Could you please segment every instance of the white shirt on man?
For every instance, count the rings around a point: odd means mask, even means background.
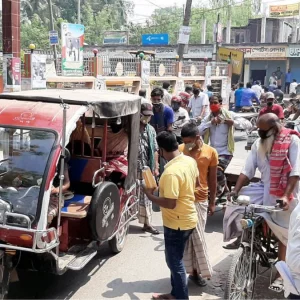
[[[170,93],[165,89],[163,89],[164,95],[162,99],[162,102],[166,105],[171,106],[171,101],[172,97]]]
[[[216,149],[219,155],[233,155],[228,150],[228,142],[229,126],[223,123],[223,124],[214,125],[210,120],[210,115],[203,119],[203,120],[199,127],[200,135],[204,135],[208,127],[210,131],[210,146]],[[239,129],[251,129],[252,127],[251,123],[245,119],[241,117],[239,117],[236,113],[229,111],[231,118],[234,122],[234,126]]]
[[[292,82],[290,85],[290,94],[295,93],[296,95],[296,89],[298,85],[298,83],[296,82]]]
[[[263,90],[261,86],[257,84],[256,84],[251,87],[252,89],[255,93],[258,99],[260,99],[261,95],[263,92]]]
[[[181,134],[181,130],[184,125],[190,120],[189,115],[186,109],[180,107],[178,111],[174,111],[174,122],[172,126],[173,126],[173,131],[176,135],[180,136]],[[181,116],[182,119],[178,120]]]
[[[191,98],[188,107],[191,108],[193,118],[196,118],[200,116],[202,111],[203,106],[206,106],[205,111],[203,117],[205,117],[209,115],[209,99],[207,94],[202,92],[201,91],[199,95],[196,99],[195,96],[193,96]]]

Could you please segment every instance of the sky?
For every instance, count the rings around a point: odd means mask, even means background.
[[[151,15],[156,8],[168,7],[173,6],[176,4],[178,7],[182,7],[186,2],[186,0],[130,0],[135,3],[134,15],[129,19],[133,22],[138,23],[144,23],[147,18]]]

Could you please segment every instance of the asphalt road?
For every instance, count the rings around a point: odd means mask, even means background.
[[[120,254],[112,256],[106,244],[96,257],[81,271],[70,271],[61,276],[45,274],[28,273],[24,282],[16,286],[10,295],[11,298],[45,299],[151,299],[152,293],[165,293],[170,291],[169,273],[164,258],[164,242],[162,234],[155,236],[142,232],[139,224],[135,220],[131,226],[125,248]],[[205,288],[196,287],[193,283],[189,284],[190,299],[223,299],[224,287],[232,257],[234,252],[222,249],[222,224],[223,212],[220,208],[214,216],[208,218],[206,230],[206,239],[211,262],[214,270],[213,277]],[[283,294],[277,294],[268,290],[269,278],[263,278],[258,279],[256,299],[275,299],[283,298]],[[244,133],[236,132],[236,157],[245,159],[246,153],[244,149],[246,138]],[[162,231],[161,213],[154,213],[153,224]]]

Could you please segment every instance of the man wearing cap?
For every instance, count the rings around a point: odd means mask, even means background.
[[[265,97],[267,104],[268,105],[260,110],[259,116],[261,116],[268,113],[273,113],[281,120],[285,119],[284,118],[284,114],[283,109],[280,105],[276,104],[274,104],[274,100],[275,98],[274,93],[270,92],[266,93]]]
[[[158,146],[156,140],[156,134],[155,130],[149,123],[150,119],[153,114],[152,104],[148,103],[142,103],[141,107],[140,122],[139,152],[138,155],[138,174],[140,181],[142,178],[142,167],[148,166],[152,170],[153,175],[157,176],[159,175],[158,152]],[[147,197],[141,189],[140,195],[139,208],[139,213],[138,218],[140,223],[144,225],[142,230],[149,233],[154,234],[159,234],[159,231],[151,225],[152,209],[152,203]]]

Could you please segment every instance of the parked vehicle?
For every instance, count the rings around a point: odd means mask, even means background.
[[[68,270],[80,270],[96,255],[100,245],[108,240],[112,252],[119,253],[124,247],[130,221],[137,215],[136,177],[139,133],[136,129],[139,125],[140,98],[129,94],[105,91],[85,90],[44,90],[15,93],[0,96],[0,244],[1,260],[3,268],[0,298],[4,298],[8,293],[10,273],[15,270],[29,270],[49,272],[61,275]],[[122,127],[128,136],[128,156],[118,153],[109,152],[108,135],[110,143],[115,140],[111,134],[112,122]],[[57,214],[49,223],[49,204],[52,200],[51,189],[59,169],[59,196],[56,204]],[[69,167],[70,187],[69,197],[64,199],[62,191],[66,161]]]

